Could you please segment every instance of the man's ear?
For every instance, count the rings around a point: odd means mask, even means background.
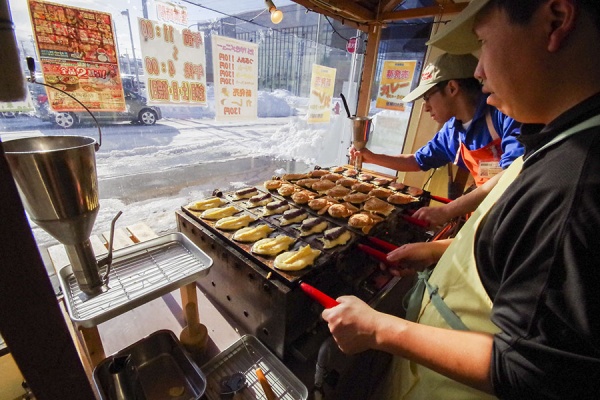
[[[572,31],[574,29],[577,16],[577,11],[573,0],[551,0],[541,7],[543,7],[547,17],[546,21],[550,22],[550,27],[548,41],[548,51],[552,52],[556,52],[564,45],[565,39]]]
[[[459,86],[458,82],[455,80],[449,80],[446,86],[447,90],[447,93],[452,96],[456,95],[458,92],[460,87]]]

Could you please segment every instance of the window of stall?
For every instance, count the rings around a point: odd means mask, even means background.
[[[340,94],[346,96],[351,114],[356,113],[356,97],[364,60],[366,33],[338,21],[309,11],[292,1],[276,0],[284,20],[274,25],[262,0],[165,1],[153,0],[57,0],[53,2],[9,0],[24,76],[29,78],[27,99],[20,103],[0,103],[0,137],[3,141],[32,135],[74,135],[98,138],[100,128],[103,143],[96,155],[100,208],[93,234],[108,231],[115,213],[123,211],[119,224],[127,225],[142,220],[159,233],[176,230],[174,211],[191,201],[209,196],[214,189],[226,191],[257,184],[285,172],[302,172],[314,167],[345,164],[352,133]],[[374,151],[401,154],[411,106],[401,101],[418,79],[431,27],[430,19],[389,24],[383,32],[370,111],[374,127],[369,143]],[[55,245],[57,241],[31,223],[39,247]],[[73,97],[88,106],[93,117],[76,102]],[[34,70],[28,70],[27,58],[35,60]]]

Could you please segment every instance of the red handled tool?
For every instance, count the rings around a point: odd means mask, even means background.
[[[430,197],[431,199],[441,203],[447,204],[451,202],[453,200],[446,198],[434,195],[430,195]]]
[[[300,287],[308,296],[315,300],[319,303],[324,307],[328,309],[337,306],[339,303],[334,299],[312,286],[301,281]]]
[[[398,248],[398,246],[375,237],[368,237],[368,240],[385,250],[389,252],[394,250]]]
[[[407,215],[401,214],[401,217],[406,221],[415,225],[422,227],[429,227],[429,222],[413,217]]]

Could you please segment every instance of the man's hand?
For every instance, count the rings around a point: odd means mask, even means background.
[[[446,223],[451,220],[453,216],[449,214],[449,210],[445,204],[444,206],[434,207],[423,207],[418,210],[411,216],[428,222],[430,226],[435,227],[440,226]]]
[[[372,161],[373,159],[373,153],[369,150],[366,148],[361,149],[363,150],[358,150],[352,145],[349,149],[349,157],[350,159],[348,163],[353,164],[355,160],[358,155],[362,156],[362,161],[368,163]]]
[[[391,267],[381,263],[381,268],[388,269],[391,274],[397,276],[404,276],[424,269],[437,262],[445,250],[451,242],[451,240],[441,240],[433,242],[422,242],[406,244],[394,250],[387,255],[387,260],[395,266]]]

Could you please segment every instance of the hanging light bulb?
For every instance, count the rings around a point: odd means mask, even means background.
[[[277,9],[272,0],[265,0],[265,2],[267,6],[267,8],[271,15],[271,19],[272,23],[277,24],[278,24],[282,21],[283,17],[283,13],[282,11]]]

